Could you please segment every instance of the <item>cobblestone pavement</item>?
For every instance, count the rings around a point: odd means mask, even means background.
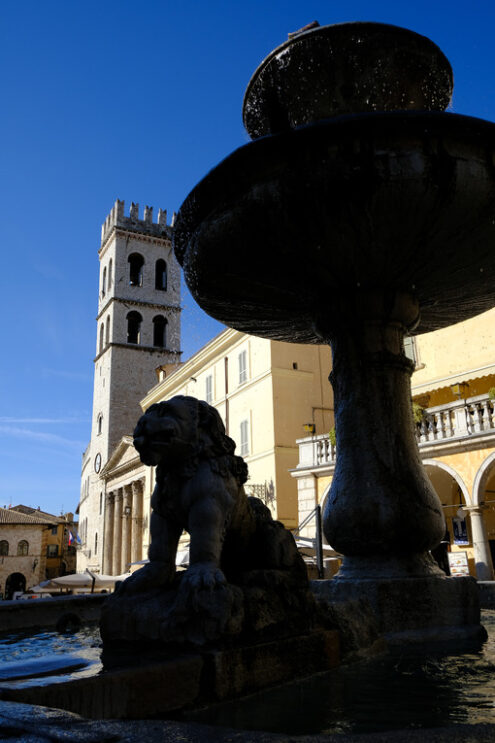
[[[495,739],[495,725],[488,724],[470,725],[459,725],[442,728],[401,730],[367,735],[331,735],[291,736],[252,731],[245,731],[195,724],[169,721],[129,720],[92,721],[64,711],[17,703],[0,701],[0,739],[22,743],[56,743],[66,741],[73,743],[160,743],[229,743],[270,743],[274,742],[323,743],[492,743]]]

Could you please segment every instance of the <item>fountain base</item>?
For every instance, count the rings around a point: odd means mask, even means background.
[[[135,654],[131,664],[129,654],[121,656],[121,667],[90,677],[73,680],[64,680],[63,676],[44,684],[34,679],[31,685],[17,686],[8,682],[2,683],[0,699],[68,710],[91,719],[165,719],[180,710],[194,708],[242,696],[258,690],[335,668],[340,663],[339,634],[336,630],[318,630],[309,633],[266,643],[223,648],[212,648],[199,652],[189,652],[158,660],[156,651],[137,659]]]
[[[419,577],[336,577],[330,580],[312,582],[312,590],[319,599],[330,604],[353,602],[359,599],[366,600],[376,617],[378,633],[385,638],[389,646],[406,646],[412,644],[458,645],[465,642],[482,641],[487,635],[480,622],[480,608],[478,587],[475,579],[467,576],[455,577],[428,575]]]

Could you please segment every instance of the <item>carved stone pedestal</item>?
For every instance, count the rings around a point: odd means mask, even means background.
[[[312,588],[315,595],[331,604],[349,604],[358,599],[367,601],[376,618],[378,632],[384,637],[389,646],[399,645],[403,648],[409,645],[432,644],[438,649],[451,647],[458,650],[462,644],[482,642],[486,637],[486,632],[480,624],[480,615],[478,589],[475,579],[471,577],[441,577],[432,575],[420,577],[372,578],[365,579],[353,578],[336,578],[325,581],[312,581]]]
[[[299,582],[281,571],[269,570],[249,571],[239,585],[224,583],[211,588],[192,588],[184,578],[186,573],[177,574],[171,587],[155,588],[135,595],[117,594],[110,595],[102,609],[100,629],[104,645],[103,663],[107,667],[112,664],[115,652],[118,663],[121,652],[130,657],[142,654],[151,646],[156,652],[163,651],[169,654],[214,645],[219,647],[229,643],[260,642],[307,633],[314,627],[316,606],[307,581]]]

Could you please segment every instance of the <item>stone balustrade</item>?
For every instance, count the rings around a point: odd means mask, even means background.
[[[489,435],[495,435],[495,402],[485,394],[425,409],[423,419],[420,423],[416,424],[416,432],[419,449],[436,444],[449,443],[459,439],[469,439]],[[299,448],[299,460],[298,469],[321,467],[328,467],[333,469],[336,461],[336,447],[331,443],[328,435],[319,435],[298,440]]]
[[[495,432],[495,408],[494,401],[489,400],[488,395],[482,395],[426,409],[421,423],[417,424],[417,436],[419,445],[431,442]]]

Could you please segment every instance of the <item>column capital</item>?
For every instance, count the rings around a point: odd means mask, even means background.
[[[107,492],[105,498],[105,502],[108,504],[113,504],[115,499],[115,492],[113,491],[109,491],[111,492]]]
[[[487,510],[489,507],[484,503],[479,504],[463,505],[462,504],[462,509],[468,513],[471,514],[475,513],[481,514],[483,510]]]
[[[119,488],[115,491],[114,492],[114,497],[115,501],[119,501],[122,500],[123,496],[123,488]]]

